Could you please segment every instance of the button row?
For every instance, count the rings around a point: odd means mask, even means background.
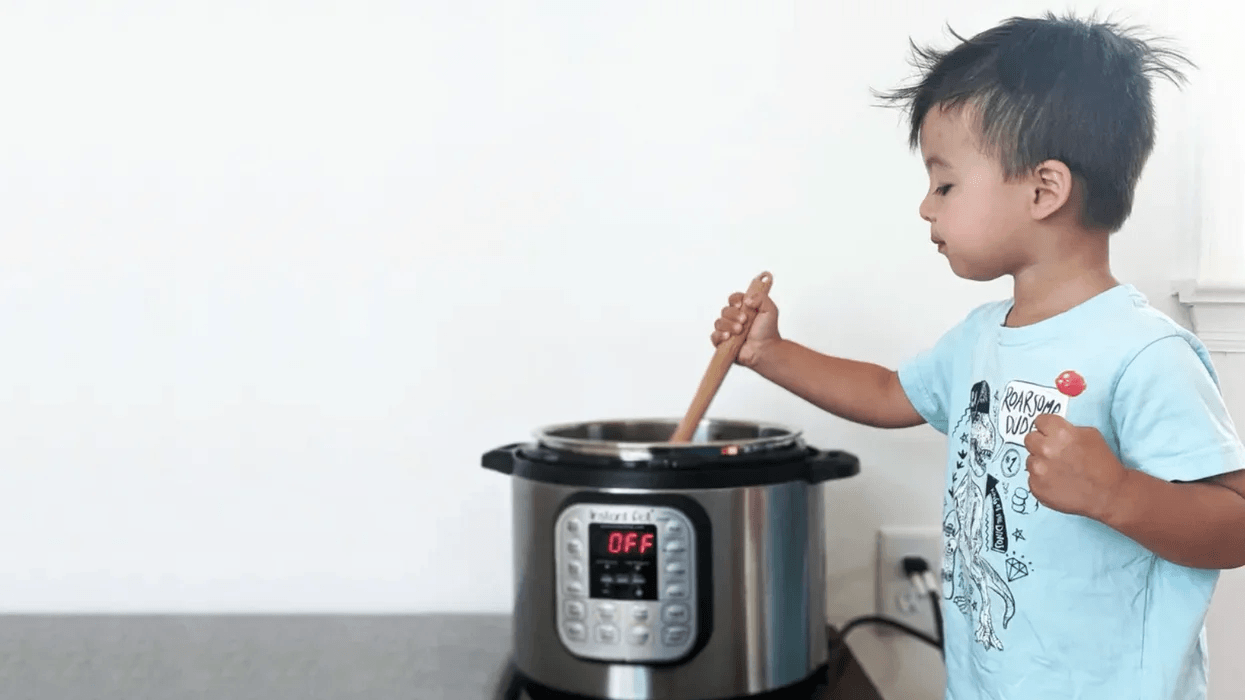
[[[691,615],[690,609],[685,604],[671,604],[662,609],[661,620],[668,625],[684,625],[689,622]],[[587,614],[587,608],[584,602],[572,600],[567,602],[565,606],[565,618],[570,622],[577,622],[584,621]],[[597,619],[604,623],[611,623],[617,621],[617,608],[614,604],[604,603],[595,607]],[[631,617],[634,622],[641,623],[647,622],[651,616],[648,607],[636,606],[631,609]],[[633,630],[640,629],[643,625],[636,625]],[[670,642],[676,644],[679,642]]]
[[[582,561],[577,560],[583,554],[583,545],[581,540],[573,537],[567,540],[565,545],[567,554],[575,558],[567,563],[567,572],[569,580],[565,582],[563,591],[569,596],[581,598],[585,595],[585,586],[582,579],[584,568]],[[567,605],[567,617],[576,620],[583,619],[586,612],[582,602],[573,601]],[[567,524],[567,530],[573,533],[580,532],[580,520],[572,518]]]
[[[662,631],[662,643],[666,646],[679,646],[684,644],[689,640],[690,630],[687,626],[667,626]],[[615,625],[606,624],[595,627],[595,641],[602,644],[617,644],[620,640],[620,631]],[[575,642],[585,642],[588,637],[587,627],[581,622],[573,621],[567,623],[564,628],[569,639]],[[641,625],[634,625],[628,632],[628,641],[631,645],[640,646],[645,645],[650,637],[649,628]]]
[[[689,594],[688,579],[689,565],[685,560],[683,554],[688,551],[685,537],[686,529],[682,523],[673,518],[668,518],[663,521],[666,535],[663,550],[667,555],[664,567],[664,587],[662,599],[686,600]]]
[[[564,607],[566,618],[570,620],[583,620],[587,614],[587,608],[584,602],[579,600],[571,600],[566,603]],[[667,607],[662,618],[667,622],[685,622],[689,613],[685,605],[676,604]],[[595,606],[597,616],[601,621],[610,622],[616,619],[617,607],[611,603],[600,603]],[[631,609],[631,619],[637,622],[647,622],[650,618],[650,610],[646,607],[636,606]]]

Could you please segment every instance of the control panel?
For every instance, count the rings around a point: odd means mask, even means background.
[[[595,660],[623,662],[674,661],[691,649],[697,636],[696,535],[689,518],[676,508],[582,503],[568,507],[556,521],[555,542],[557,629],[562,642],[574,655]]]

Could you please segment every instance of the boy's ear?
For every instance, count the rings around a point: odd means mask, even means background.
[[[1029,206],[1031,214],[1035,220],[1046,219],[1060,210],[1067,203],[1073,200],[1074,180],[1069,168],[1062,162],[1057,160],[1047,160],[1037,166],[1030,179],[1030,199]]]

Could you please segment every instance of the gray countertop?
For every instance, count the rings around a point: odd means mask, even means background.
[[[11,615],[0,618],[0,700],[329,700],[486,700],[495,694],[511,645],[509,615],[479,614],[396,615],[165,615]],[[846,647],[839,644],[830,659],[836,687],[827,697],[836,700],[872,700],[879,696]]]
[[[495,688],[510,647],[509,615],[453,615],[373,616],[347,615],[197,616],[6,616],[0,619],[0,698],[7,700],[294,700],[346,699],[469,700],[488,698]]]

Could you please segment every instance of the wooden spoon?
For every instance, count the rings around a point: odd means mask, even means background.
[[[736,360],[757,312],[746,305],[740,304],[745,316],[742,332],[735,334],[717,346],[716,351],[685,415],[668,442],[681,444],[689,442],[696,429],[699,425],[728,371]],[[764,272],[752,280],[745,297],[755,294],[769,294],[773,279],[769,272]]]

